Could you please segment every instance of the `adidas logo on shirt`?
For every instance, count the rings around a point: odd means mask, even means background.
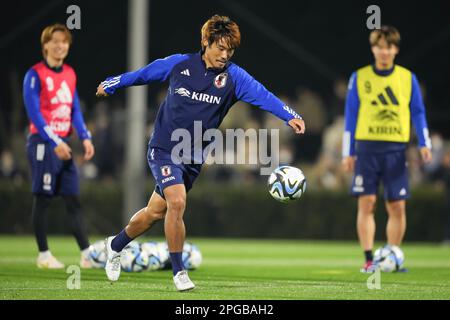
[[[182,71],[179,73],[187,76],[191,76],[190,75],[189,69],[186,69]]]
[[[397,98],[394,93],[390,86],[388,86],[385,88],[385,92],[393,105],[399,105]],[[378,100],[379,99],[378,103],[376,99],[371,102],[372,105],[377,106],[379,101],[383,105],[389,105],[389,103],[385,96],[384,95],[382,91],[381,93],[377,95]]]

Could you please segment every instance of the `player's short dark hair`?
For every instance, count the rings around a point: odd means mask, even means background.
[[[64,33],[69,44],[70,46],[72,43],[72,35],[69,29],[63,24],[56,23],[51,25],[50,25],[45,28],[44,29],[41,34],[41,43],[42,51],[44,58],[46,57],[46,53],[44,49],[44,44],[45,44],[51,40],[52,38],[53,33],[57,31],[60,31]]]
[[[206,49],[203,43],[205,39],[208,41],[208,45],[212,45],[213,43],[222,39],[227,44],[230,49],[235,49],[239,47],[241,39],[240,31],[238,25],[227,16],[220,16],[216,14],[206,21],[201,29],[201,42],[202,50]]]
[[[369,40],[370,44],[372,47],[377,45],[381,39],[383,39],[387,42],[389,46],[394,45],[398,48],[400,48],[400,45],[401,39],[399,31],[394,27],[386,25],[385,25],[378,29],[374,30],[370,33]]]

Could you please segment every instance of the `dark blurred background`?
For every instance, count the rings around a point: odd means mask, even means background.
[[[375,4],[381,7],[381,24],[390,24],[398,28],[402,36],[401,50],[396,62],[412,70],[417,76],[422,86],[434,148],[435,161],[425,168],[418,159],[414,135],[408,153],[412,186],[419,194],[410,209],[413,223],[411,240],[440,240],[443,236],[442,226],[447,222],[448,180],[444,180],[449,167],[450,103],[448,98],[450,66],[450,25],[446,1],[430,1],[419,6],[398,1],[241,1],[151,1],[149,11],[149,61],[175,53],[195,52],[200,49],[200,27],[214,13],[229,16],[239,24],[242,35],[242,44],[232,59],[304,116],[308,127],[308,134],[301,138],[294,138],[280,123],[253,107],[233,108],[222,128],[281,128],[281,158],[283,162],[301,167],[307,175],[310,195],[287,208],[272,201],[265,189],[265,177],[260,177],[254,167],[207,166],[192,193],[192,199],[199,198],[209,190],[211,183],[224,187],[209,200],[205,200],[187,209],[197,213],[191,231],[196,235],[352,238],[356,206],[347,193],[350,177],[342,172],[339,165],[345,97],[348,78],[353,71],[372,62],[366,23],[368,5]],[[31,1],[17,0],[2,3],[0,25],[0,169],[0,232],[29,232],[28,218],[30,209],[29,170],[25,155],[25,145],[28,122],[21,95],[23,76],[32,65],[41,60],[40,33],[45,26],[55,22],[65,23],[68,17],[65,9],[73,3],[81,8],[81,30],[73,30],[74,42],[66,62],[74,67],[78,76],[78,89],[86,122],[93,134],[97,153],[93,162],[87,164],[77,159],[84,184],[85,209],[92,232],[107,232],[120,228],[121,186],[123,167],[125,96],[124,89],[106,101],[95,99],[95,91],[98,83],[107,77],[127,71],[127,35],[128,1]],[[240,196],[254,204],[247,207],[250,222],[256,217],[266,217],[261,221],[279,220],[278,232],[267,230],[266,223],[239,231],[229,227],[227,215],[244,210]],[[148,86],[147,135],[151,133],[154,117],[165,93],[165,85],[157,83]],[[435,207],[434,225],[427,224],[422,211],[428,204]],[[55,223],[53,230],[61,232],[64,218],[60,218],[60,224]],[[149,195],[153,183],[147,169]],[[223,202],[228,191],[231,205]],[[99,189],[107,192],[94,199]],[[345,215],[345,219],[338,219],[333,213]],[[106,209],[107,203],[115,202],[111,209]],[[336,200],[323,203],[324,197]],[[332,227],[329,219],[336,220]],[[288,227],[298,223],[298,228]]]

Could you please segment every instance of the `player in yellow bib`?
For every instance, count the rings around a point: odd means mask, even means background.
[[[358,197],[357,231],[360,244],[364,252],[366,261],[360,272],[374,272],[376,268],[372,255],[375,233],[374,211],[379,183],[383,182],[385,203],[388,214],[387,231],[387,244],[399,246],[402,242],[406,228],[405,202],[409,195],[408,176],[405,151],[410,138],[410,122],[414,124],[422,159],[426,163],[432,161],[431,146],[423,101],[417,78],[411,71],[393,63],[399,51],[400,43],[400,34],[394,27],[384,26],[379,29],[372,31],[369,38],[371,49],[375,59],[375,63],[359,69],[351,75],[345,107],[345,130],[343,140],[343,165],[345,170],[354,173],[351,189],[351,193]]]

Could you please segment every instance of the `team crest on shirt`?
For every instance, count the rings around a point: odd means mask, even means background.
[[[162,176],[166,177],[167,176],[171,175],[171,167],[167,165],[166,166],[162,166],[161,168],[161,172]]]
[[[215,77],[214,82],[215,87],[219,89],[224,87],[226,85],[228,74],[226,73],[222,73]]]

